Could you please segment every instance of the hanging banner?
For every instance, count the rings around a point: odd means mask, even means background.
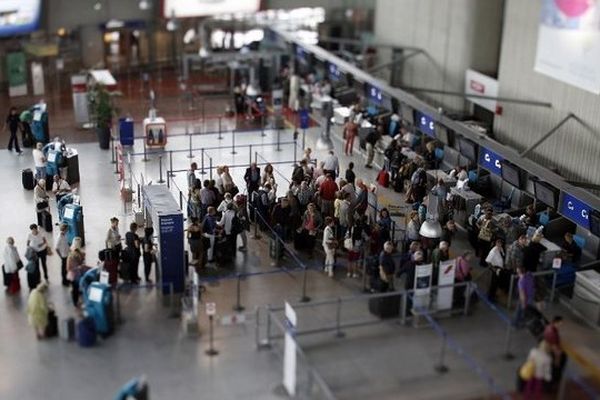
[[[27,71],[25,54],[22,52],[14,52],[6,54],[7,70],[9,89],[9,97],[28,95],[27,86]]]
[[[596,94],[600,94],[600,69],[596,66],[600,65],[600,0],[543,0],[541,20],[538,35],[537,49],[535,63],[535,71],[566,83]]]
[[[418,309],[423,309],[428,310],[429,308],[430,297],[432,276],[433,268],[432,264],[427,264],[423,265],[417,265],[415,268],[414,295],[413,300],[413,308]]]

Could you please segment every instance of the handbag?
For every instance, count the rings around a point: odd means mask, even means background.
[[[520,367],[519,372],[519,377],[525,381],[528,381],[533,378],[533,377],[535,373],[535,364],[533,360],[529,359]]]
[[[17,264],[17,271],[21,270],[24,266],[22,261],[20,260],[18,260],[16,266]]]
[[[353,251],[353,243],[352,238],[347,237],[347,238],[344,239],[344,248],[349,251]]]
[[[45,209],[48,208],[48,202],[46,201],[41,201],[43,202],[38,202],[36,205],[37,210],[40,211]]]

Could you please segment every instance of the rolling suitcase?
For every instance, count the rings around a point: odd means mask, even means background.
[[[369,299],[369,309],[370,313],[382,319],[392,318],[400,316],[400,310],[401,296],[395,295],[396,296],[381,297]]]
[[[77,338],[78,344],[82,347],[93,347],[96,342],[96,331],[94,321],[90,318],[86,318],[77,323]]]
[[[24,169],[22,172],[22,184],[24,189],[27,190],[33,190],[35,186],[34,174],[32,170],[30,169]]]
[[[45,330],[45,336],[49,338],[54,337],[58,335],[58,322],[57,317],[54,310],[49,310],[48,313],[48,323]]]
[[[48,211],[44,211],[43,213],[42,211],[42,223],[43,227],[46,231],[47,232],[52,232],[53,228],[52,221],[52,216]]]
[[[75,322],[74,318],[71,317],[66,319],[61,320],[59,327],[59,337],[65,340],[69,341],[73,341],[75,338]]]

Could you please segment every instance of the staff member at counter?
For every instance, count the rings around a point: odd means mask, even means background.
[[[576,263],[580,261],[582,253],[582,250],[574,240],[573,238],[573,234],[569,232],[565,233],[563,242],[561,243],[561,247],[563,251],[565,258]]]

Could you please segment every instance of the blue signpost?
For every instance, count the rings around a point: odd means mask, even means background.
[[[562,199],[560,209],[560,213],[564,216],[583,228],[589,230],[590,228],[590,224],[589,215],[592,209],[589,205],[580,200],[573,196],[565,192],[562,192]]]
[[[431,117],[418,111],[415,111],[416,123],[417,128],[423,133],[435,139],[436,135],[435,122]]]
[[[479,165],[487,170],[492,173],[498,176],[502,176],[501,172],[502,166],[501,168],[501,163],[504,159],[499,155],[484,147],[480,146],[479,161]]]

